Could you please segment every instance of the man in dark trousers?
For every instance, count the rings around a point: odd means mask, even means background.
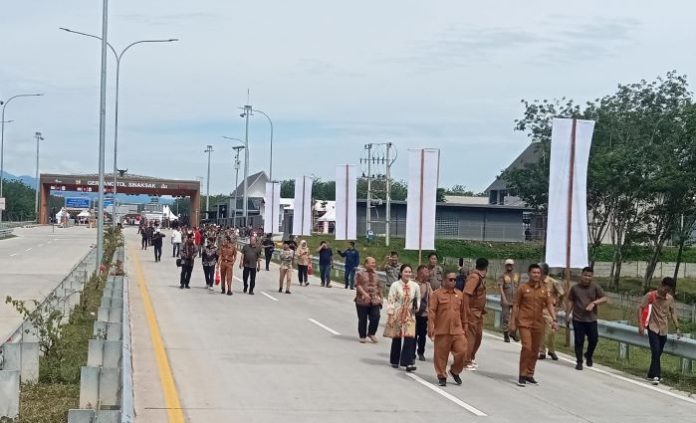
[[[339,255],[345,258],[344,266],[345,270],[344,275],[345,285],[345,289],[349,288],[352,290],[354,289],[355,277],[355,272],[360,262],[360,258],[359,253],[355,248],[355,242],[351,241],[350,240],[348,249],[344,251],[338,250]]]
[[[243,268],[243,275],[244,293],[248,293],[250,295],[254,295],[255,281],[257,272],[260,271],[261,257],[261,247],[257,243],[256,237],[250,237],[250,243],[244,246],[242,250],[242,258],[240,262],[240,268]]]
[[[151,240],[154,250],[155,262],[160,262],[161,260],[163,241],[164,236],[158,227],[154,232]]]
[[[317,251],[319,255],[320,275],[321,283],[323,287],[331,288],[330,272],[333,260],[332,261],[333,254],[332,250],[329,246],[327,242],[322,241]]]
[[[274,243],[272,239],[272,234],[268,233],[264,238],[262,242],[262,246],[264,250],[265,266],[265,270],[267,271],[271,270],[269,268],[272,257],[274,250]]]
[[[593,353],[598,342],[597,311],[597,306],[604,303],[608,300],[601,287],[593,282],[593,269],[590,267],[585,267],[582,271],[581,282],[571,287],[567,297],[566,308],[566,316],[569,316],[572,311],[572,320],[574,332],[574,339],[576,359],[576,370],[583,370],[583,353],[585,336],[588,342],[588,348],[584,355],[586,366],[593,367]]]

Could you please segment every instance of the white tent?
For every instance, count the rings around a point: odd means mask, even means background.
[[[317,220],[319,222],[335,222],[336,220],[336,212],[335,207],[333,208],[329,208],[324,215]]]
[[[171,212],[169,206],[165,205],[163,207],[163,217],[169,220],[170,221],[178,220],[178,216]]]
[[[83,210],[76,216],[81,217],[91,217],[91,213],[89,211],[85,210]]]

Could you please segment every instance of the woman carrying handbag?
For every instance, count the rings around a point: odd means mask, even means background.
[[[405,264],[400,267],[400,279],[391,284],[387,302],[387,309],[388,319],[385,327],[384,336],[392,339],[390,358],[390,362],[393,368],[405,367],[408,372],[416,371],[415,363],[416,337],[416,313],[420,306],[421,297],[419,285],[411,279],[413,271],[410,265]]]

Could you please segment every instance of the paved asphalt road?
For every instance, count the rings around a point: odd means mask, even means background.
[[[0,335],[3,340],[17,328],[22,320],[19,314],[10,306],[5,303],[5,296],[26,300],[36,299],[41,300],[53,290],[79,261],[89,252],[90,248],[95,242],[96,231],[85,227],[58,228],[52,229],[49,225],[30,228],[19,228],[14,230],[15,238],[0,239]]]
[[[235,278],[232,298],[205,290],[200,260],[196,262],[190,290],[179,290],[178,272],[167,243],[162,263],[155,263],[150,250],[141,252],[135,231],[127,231],[134,343],[136,408],[140,422],[190,421],[199,423],[248,422],[457,422],[481,419],[492,422],[647,422],[688,421],[696,415],[696,400],[648,385],[638,379],[605,369],[576,371],[570,361],[540,362],[537,371],[538,386],[516,387],[519,344],[506,344],[493,335],[486,335],[478,359],[480,371],[463,373],[464,385],[451,384],[442,389],[433,385],[436,381],[431,361],[433,344],[428,343],[427,362],[418,362],[418,370],[411,376],[388,365],[389,340],[380,337],[379,344],[360,344],[357,339],[353,293],[337,286],[330,289],[318,287],[314,277],[309,288],[295,286],[291,295],[277,293],[277,267],[260,273],[255,297],[241,294],[241,282]],[[164,346],[157,362],[157,350],[148,323],[159,331]],[[154,307],[154,317],[148,321],[141,293],[145,290]],[[180,402],[171,401],[175,391]],[[166,355],[169,367],[160,362]],[[167,382],[171,368],[172,383]]]

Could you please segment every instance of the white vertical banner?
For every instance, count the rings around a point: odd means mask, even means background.
[[[292,234],[296,236],[310,236],[312,228],[312,191],[313,179],[307,176],[303,176],[295,180],[295,193],[293,219],[293,227]]]
[[[280,198],[281,184],[278,182],[266,182],[266,193],[264,199],[265,206],[264,213],[264,232],[276,234],[280,232],[279,228],[280,214],[279,212],[280,208]]]
[[[338,165],[336,171],[336,204],[335,240],[356,240],[357,216],[357,168],[353,165]]]
[[[566,267],[566,259],[569,254],[570,268],[582,268],[588,265],[587,180],[589,158],[595,121],[586,120],[553,119],[550,161],[548,210],[546,242],[546,262],[551,267]],[[570,242],[567,241],[570,233]]]
[[[439,149],[409,149],[409,171],[407,205],[405,250],[413,250],[434,249],[437,190],[439,178]]]

